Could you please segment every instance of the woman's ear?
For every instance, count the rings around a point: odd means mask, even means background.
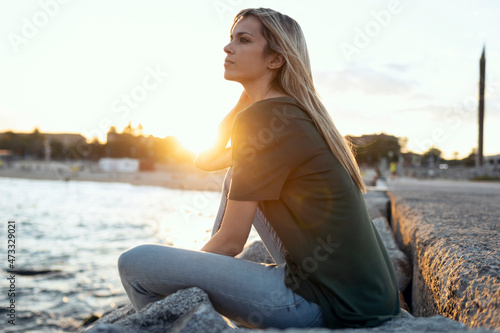
[[[272,70],[277,69],[278,69],[284,64],[285,60],[282,54],[278,53],[274,53],[269,63],[268,68]]]

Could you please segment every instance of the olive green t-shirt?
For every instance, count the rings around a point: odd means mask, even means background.
[[[318,303],[322,308],[327,326],[332,328],[374,326],[400,314],[398,290],[393,267],[384,245],[368,214],[362,194],[349,175],[332,153],[310,117],[292,97],[279,97],[256,102],[238,115],[234,123],[231,138],[233,165],[233,173],[228,199],[243,201],[259,201],[259,207],[283,243],[286,253],[287,272],[285,282],[287,286],[308,300]]]

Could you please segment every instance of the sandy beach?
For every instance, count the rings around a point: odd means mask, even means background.
[[[109,182],[123,182],[135,185],[140,185],[159,186],[168,188],[189,190],[206,191],[221,191],[222,182],[227,171],[223,170],[218,172],[207,173],[197,169],[193,166],[187,165],[160,165],[153,171],[123,172],[104,172],[95,167],[87,167],[79,170],[71,171],[70,170],[62,171],[58,169],[44,170],[24,170],[17,168],[0,168],[0,177],[52,180],[69,181],[86,181]]]

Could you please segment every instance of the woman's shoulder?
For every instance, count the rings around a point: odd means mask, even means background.
[[[281,119],[288,118],[297,118],[310,119],[307,113],[299,103],[291,96],[287,95],[265,99],[254,103],[241,112],[238,118],[251,119],[256,121],[261,120],[271,120],[277,117]]]
[[[261,100],[251,105],[252,106],[258,109],[265,109],[271,107],[282,107],[286,106],[291,107],[301,108],[300,103],[294,98],[288,95],[284,95],[282,96],[269,98]]]

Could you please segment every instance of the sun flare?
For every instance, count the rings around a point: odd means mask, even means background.
[[[185,133],[177,135],[180,143],[186,148],[195,153],[198,153],[202,151],[207,149],[214,144],[216,138],[214,134],[201,132],[195,133],[190,133]]]

